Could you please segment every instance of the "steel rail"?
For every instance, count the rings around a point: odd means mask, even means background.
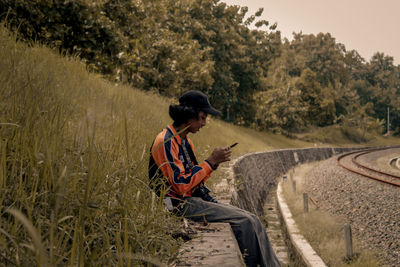
[[[371,179],[384,183],[392,185],[398,187],[400,187],[400,182],[389,181],[378,177],[367,174],[353,168],[346,166],[340,161],[344,158],[351,155],[356,154],[358,154],[352,157],[352,162],[357,166],[363,169],[366,169],[373,172],[383,175],[385,175],[400,179],[400,178],[395,175],[390,174],[373,169],[365,166],[361,164],[357,164],[354,159],[362,155],[381,150],[384,150],[392,148],[397,148],[398,146],[394,147],[390,147],[382,148],[371,149],[366,151],[355,151],[347,153],[344,154],[338,157],[337,161],[339,166],[340,166],[352,172]]]
[[[366,169],[370,171],[375,172],[379,174],[381,174],[392,177],[393,178],[400,179],[400,175],[397,175],[385,172],[378,170],[375,169],[367,166],[357,161],[357,160],[358,157],[372,152],[364,152],[359,154],[358,154],[352,158],[352,162],[359,167],[362,168]],[[388,149],[390,148],[385,148]],[[384,148],[383,150],[385,150]]]

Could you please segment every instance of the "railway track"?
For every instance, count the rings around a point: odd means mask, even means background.
[[[391,185],[396,187],[400,187],[400,175],[397,175],[372,168],[361,163],[357,160],[359,157],[367,154],[389,149],[394,148],[398,148],[398,146],[392,147],[378,148],[365,150],[346,153],[338,157],[337,161],[338,165],[352,172],[360,175],[367,178],[375,180],[379,182]]]
[[[400,266],[400,195],[399,187],[371,179],[359,174],[362,171],[371,176],[376,176],[381,179],[389,180],[391,182],[399,179],[380,175],[376,173],[372,173],[368,170],[362,170],[352,162],[352,159],[364,150],[349,154],[345,154],[340,158],[340,163],[352,169],[356,169],[356,172],[351,172],[339,166],[336,157],[323,162],[307,173],[306,185],[304,187],[307,192],[314,197],[319,200],[320,209],[340,216],[343,220],[351,223],[354,236],[356,236],[364,246],[376,251],[378,256],[379,266]],[[399,172],[388,166],[389,161],[400,154],[400,149],[398,148],[358,156],[355,160],[370,167],[389,172],[399,174]]]

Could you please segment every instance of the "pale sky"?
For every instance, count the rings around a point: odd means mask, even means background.
[[[301,31],[305,34],[317,34],[321,32],[325,33],[329,32],[338,42],[344,44],[347,50],[355,50],[368,62],[375,52],[381,52],[394,58],[394,65],[400,64],[400,0],[220,0],[230,5],[249,6],[248,16],[254,14],[261,7],[265,8],[261,18],[269,21],[271,25],[276,22],[278,23],[277,30],[281,31],[282,38],[286,37],[291,41],[293,32],[297,33]]]

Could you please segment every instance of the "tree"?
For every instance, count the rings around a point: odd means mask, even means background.
[[[170,96],[178,95],[190,89],[206,90],[211,87],[213,80],[210,73],[213,69],[213,62],[207,59],[206,51],[202,50],[197,41],[192,39],[186,32],[183,23],[190,23],[190,17],[188,13],[189,2],[184,0],[176,1],[143,1],[137,2],[125,0],[108,0],[104,5],[104,9],[108,17],[116,22],[129,42],[127,48],[121,58],[121,65],[122,79],[142,89],[156,91],[162,94]]]
[[[372,102],[374,112],[369,112],[370,108],[363,110],[378,120],[385,119],[388,106],[392,112],[391,121],[395,128],[400,126],[400,67],[393,66],[393,58],[377,52],[368,63],[354,50],[348,51],[328,33],[311,34],[295,33],[292,41],[282,40],[276,24],[270,26],[267,20],[258,20],[262,13],[262,9],[247,17],[248,7],[230,6],[218,0],[165,0],[143,1],[119,0],[76,0],[72,1],[56,0],[2,0],[0,4],[0,19],[5,20],[12,29],[19,31],[19,38],[28,42],[36,40],[68,55],[78,55],[87,65],[89,69],[103,74],[112,81],[128,83],[137,88],[170,96],[177,96],[190,89],[197,89],[206,92],[215,106],[223,111],[223,119],[239,124],[263,128],[280,128],[284,131],[298,131],[308,125],[324,126],[333,124],[336,117],[351,116],[347,108],[355,96],[360,108]],[[261,111],[272,116],[267,118]],[[289,110],[295,114],[285,112]]]
[[[305,119],[311,124],[319,126],[324,126],[332,124],[335,118],[335,112],[334,99],[330,89],[322,86],[317,80],[317,75],[313,71],[306,67],[299,79],[296,81],[295,86],[301,93],[300,97],[302,101],[306,104],[307,110],[307,114]]]
[[[245,22],[244,18],[248,10],[246,7],[231,6],[211,0],[198,0],[193,2],[190,12],[193,19],[198,22],[191,25],[190,31],[194,39],[198,40],[203,50],[209,50],[211,59],[215,62],[213,75],[214,83],[208,92],[216,106],[222,110],[224,119],[241,124],[250,125],[254,119],[255,109],[253,94],[258,91],[265,89],[265,77],[269,62],[279,48],[280,44],[280,34],[273,32],[276,26],[272,25],[269,32],[258,30],[251,30],[247,27],[262,13],[262,9]],[[256,25],[260,27],[268,23],[264,21]]]
[[[398,114],[400,109],[400,84],[398,68],[393,65],[393,57],[386,56],[382,53],[375,53],[366,67],[366,80],[369,85],[369,96],[374,106],[375,117],[379,119],[386,119],[387,115],[387,107],[392,111],[392,118],[394,127],[399,127],[397,123],[400,119]]]
[[[109,19],[102,14],[101,9],[101,5],[95,0],[86,1],[80,0],[71,1],[57,0],[36,0],[32,1],[22,0],[5,0],[0,2],[0,12],[2,19],[6,19],[12,29],[18,30],[20,38],[30,42],[34,40],[39,41],[62,52],[71,55],[77,54],[86,61],[91,70],[98,71],[108,75],[112,75],[114,71],[114,65],[118,60],[118,55],[123,49],[125,40],[119,31]]]
[[[305,104],[301,99],[301,93],[294,85],[296,79],[289,76],[285,67],[276,62],[272,65],[274,70],[273,75],[268,77],[268,90],[257,92],[254,95],[255,102],[257,107],[255,118],[256,127],[262,130],[266,130],[289,135],[294,132],[298,132],[305,129],[308,123],[305,119],[307,112],[307,108]]]

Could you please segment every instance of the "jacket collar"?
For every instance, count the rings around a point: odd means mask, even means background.
[[[179,145],[182,145],[182,139],[175,128],[172,124],[171,124],[166,127],[172,132],[173,136]]]

